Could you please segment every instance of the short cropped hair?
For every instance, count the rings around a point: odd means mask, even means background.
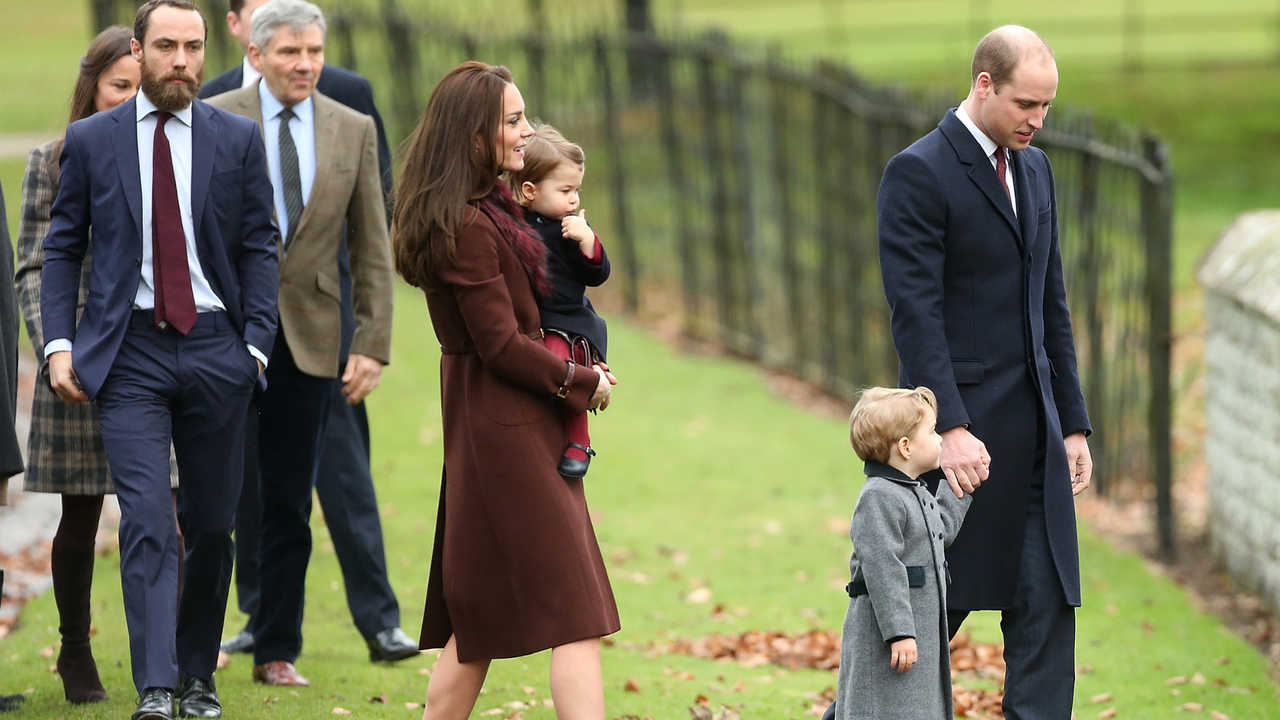
[[[313,24],[318,26],[323,37],[327,30],[327,24],[322,10],[314,4],[303,0],[272,0],[256,10],[253,15],[250,30],[250,42],[264,52],[280,27],[287,26],[298,34],[302,34]]]
[[[534,134],[526,144],[524,154],[525,164],[521,170],[509,173],[506,178],[516,200],[522,204],[527,202],[521,189],[524,182],[536,184],[542,181],[562,164],[569,163],[582,167],[585,163],[585,154],[580,146],[567,140],[562,133],[552,126],[538,121],[533,121]]]
[[[873,387],[862,390],[850,417],[850,442],[857,455],[864,461],[888,462],[893,448],[902,437],[911,437],[926,417],[926,409],[932,410],[936,417],[937,403],[934,393],[928,387],[918,387],[914,389],[895,389],[880,387]]]
[[[199,15],[204,26],[206,40],[208,33],[208,23],[203,13],[192,0],[150,0],[138,8],[135,16],[134,29],[134,37],[140,44],[145,45],[145,38],[151,15],[157,7],[166,6],[181,10],[194,11]]]
[[[1030,55],[1027,49],[1010,40],[1006,33],[999,32],[1002,28],[997,28],[982,38],[975,49],[971,67],[971,82],[975,82],[980,74],[984,72],[988,73],[992,80],[994,90],[998,93],[1002,87],[1010,82],[1020,62]],[[1042,47],[1041,52],[1046,52],[1051,59],[1056,57],[1053,51],[1039,34],[1031,31]]]

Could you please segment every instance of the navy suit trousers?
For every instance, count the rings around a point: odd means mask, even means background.
[[[1042,442],[1037,444],[1032,486],[1028,498],[1026,528],[1018,582],[1013,608],[1002,611],[1001,626],[1005,644],[1006,679],[1003,706],[1005,717],[1011,720],[1069,720],[1072,715],[1074,685],[1075,609],[1068,605],[1050,548],[1045,514],[1043,481],[1045,454]],[[947,611],[952,638],[968,615],[968,611]],[[1039,437],[1044,438],[1044,428],[1041,422]]]
[[[355,626],[367,641],[379,632],[401,626],[399,603],[389,583],[377,498],[369,465],[369,433],[365,404],[349,405],[341,395],[341,380],[335,380],[324,444],[316,482],[316,491],[343,575],[347,602]],[[258,613],[261,585],[258,564],[261,530],[261,505],[258,488],[257,437],[258,417],[256,405],[250,408],[246,457],[245,485],[241,495],[236,524],[236,585],[239,609],[252,618]]]
[[[139,693],[149,687],[177,688],[179,671],[208,680],[214,673],[231,577],[233,549],[231,534],[241,483],[245,411],[257,378],[257,364],[224,312],[201,313],[187,336],[155,327],[153,311],[134,311],[122,343],[97,397],[103,440],[121,508],[120,545],[122,587],[129,635],[133,678]],[[182,482],[178,492],[178,519],[186,544],[186,583],[178,604],[178,548],[170,484],[169,446],[172,441]]]
[[[313,493],[330,409],[332,379],[307,375],[297,368],[282,328],[277,335],[267,374],[267,390],[258,397],[258,435],[259,493],[262,504],[261,544],[258,561],[259,574],[272,580],[261,585],[258,611],[254,619],[255,665],[276,661],[294,662],[301,651],[306,572],[312,549],[312,539],[309,525]]]

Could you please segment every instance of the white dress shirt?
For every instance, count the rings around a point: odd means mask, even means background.
[[[260,82],[259,87],[267,159],[270,177],[274,190],[274,202],[276,222],[282,239],[287,238],[289,230],[282,177],[279,142],[281,121],[280,114],[286,107],[270,92],[265,82]],[[289,128],[298,157],[301,189],[304,208],[308,202],[316,172],[316,162],[313,100],[310,96],[292,107],[295,117],[290,120]]]
[[[258,82],[263,75],[252,66],[246,55],[243,60],[243,76],[241,88],[246,88]]]
[[[173,113],[173,118],[164,125],[165,135],[169,143],[194,301],[197,312],[225,311],[225,305],[212,289],[203,272],[198,255],[192,210],[191,188],[192,184],[192,107],[188,106]],[[142,205],[142,245],[141,278],[133,303],[134,310],[151,310],[155,309],[153,249],[153,156],[158,109],[140,90],[136,97],[136,122]],[[51,339],[45,346],[45,357],[55,352],[72,350],[72,343],[68,338]],[[249,351],[266,365],[266,357],[250,344]]]
[[[999,146],[977,126],[967,112],[962,102],[956,110],[956,117],[964,124],[981,146],[992,165],[994,170],[997,166],[997,161],[994,155]],[[1017,216],[1017,207],[1012,160],[1009,152],[1006,148],[1006,165],[1005,180],[1015,216]]]

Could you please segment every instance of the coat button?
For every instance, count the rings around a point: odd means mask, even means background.
[[[943,533],[939,533],[938,535],[938,539],[942,540],[944,537]]]

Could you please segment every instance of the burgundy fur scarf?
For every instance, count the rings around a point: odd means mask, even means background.
[[[514,198],[506,182],[498,181],[492,191],[480,201],[479,208],[494,224],[516,254],[525,270],[536,293],[547,298],[554,292],[554,286],[547,267],[546,248],[540,237],[523,219],[523,211]]]

